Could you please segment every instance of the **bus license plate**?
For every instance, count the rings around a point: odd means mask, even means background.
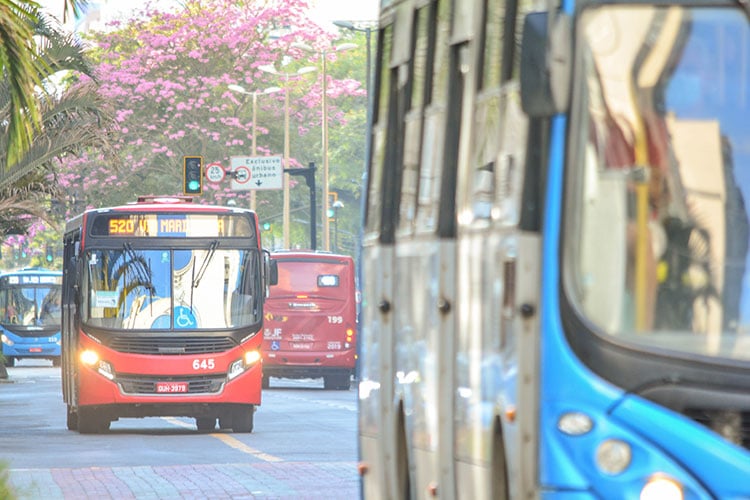
[[[156,393],[188,393],[188,382],[156,382]]]

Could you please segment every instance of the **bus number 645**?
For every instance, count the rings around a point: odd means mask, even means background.
[[[215,361],[212,357],[211,359],[196,359],[192,361],[192,366],[194,370],[211,370],[215,368]]]

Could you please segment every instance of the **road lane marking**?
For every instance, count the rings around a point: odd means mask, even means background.
[[[239,451],[255,456],[255,457],[268,462],[279,462],[283,461],[281,458],[253,449],[235,438],[226,434],[221,434],[215,433],[210,435],[220,440],[229,446],[238,450]]]
[[[210,436],[220,440],[225,444],[237,450],[250,455],[267,462],[282,462],[283,459],[260,451],[248,446],[237,439],[229,435],[216,433],[211,433]],[[171,417],[161,417],[166,421],[174,425],[188,429],[195,429],[195,426]]]

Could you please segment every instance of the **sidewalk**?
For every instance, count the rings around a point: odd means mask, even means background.
[[[295,462],[210,465],[152,466],[72,469],[67,468],[47,469],[9,469],[10,485],[19,500],[86,499],[234,499],[330,499],[355,500],[360,497],[358,480],[352,480],[352,471],[357,465],[352,462],[334,462],[319,464]]]

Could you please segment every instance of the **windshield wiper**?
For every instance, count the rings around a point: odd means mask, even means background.
[[[219,240],[213,240],[210,245],[209,249],[201,264],[196,276],[194,276],[192,284],[193,289],[197,288],[208,267],[208,266],[212,259],[219,244]]]
[[[207,253],[202,262],[197,274],[195,272],[195,263],[193,260],[192,275],[192,284],[190,292],[190,310],[193,311],[193,291],[198,287],[201,280],[206,271],[215,251],[219,244],[219,240],[213,240],[210,245]]]

